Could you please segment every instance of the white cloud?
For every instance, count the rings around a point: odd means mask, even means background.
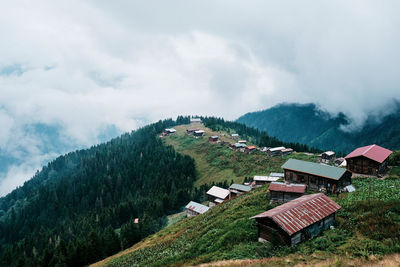
[[[343,111],[359,125],[369,113],[381,113],[393,99],[400,99],[398,67],[400,39],[400,17],[396,14],[400,4],[396,1],[322,1],[287,1],[283,2],[265,1],[203,1],[199,2],[181,1],[70,1],[66,2],[44,1],[13,1],[0,4],[0,33],[3,37],[0,47],[0,148],[22,161],[27,151],[39,159],[27,164],[36,170],[43,162],[43,144],[38,135],[24,133],[25,126],[38,123],[60,127],[60,138],[72,148],[86,146],[96,143],[102,130],[113,124],[121,132],[137,128],[147,122],[183,114],[199,114],[220,116],[233,119],[249,111],[266,108],[281,102],[314,102],[332,113]],[[12,181],[12,176],[21,177],[28,168],[21,165],[21,171],[16,167],[9,172],[7,181]],[[53,156],[63,151],[50,149]],[[21,184],[22,179],[15,179],[15,185]]]

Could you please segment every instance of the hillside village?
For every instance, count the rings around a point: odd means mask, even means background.
[[[356,190],[351,182],[352,173],[379,176],[387,172],[388,159],[392,152],[376,145],[372,145],[356,149],[344,158],[336,159],[336,154],[332,151],[323,152],[318,157],[318,163],[314,163],[295,159],[289,159],[281,166],[285,173],[271,173],[267,176],[254,176],[253,181],[242,184],[233,183],[227,189],[216,186],[211,187],[207,192],[208,200],[208,206],[192,201],[185,206],[187,217],[203,214],[212,208],[236,197],[264,184],[270,183],[269,192],[272,202],[283,204],[273,209],[253,217],[258,222],[258,241],[263,242],[271,242],[275,237],[289,245],[296,245],[302,241],[314,237],[334,224],[335,212],[341,208],[338,204],[325,196],[333,194],[338,195],[343,192],[352,192]],[[247,143],[247,140],[241,140],[238,134],[234,133],[230,135],[210,135],[208,139],[210,144],[225,146],[234,151],[249,154],[259,151],[270,157],[275,157],[289,155],[294,152],[292,148],[278,147],[266,147],[260,148]],[[195,138],[206,138],[207,134],[205,130],[200,129],[201,120],[192,118],[190,126],[186,131],[187,135],[191,135]],[[176,133],[176,129],[171,128],[164,131],[161,136],[165,137]],[[329,166],[330,162],[337,166]]]
[[[390,171],[388,161],[391,151],[376,145],[357,148],[352,152],[343,158],[336,158],[336,152],[328,151],[315,155],[305,152],[298,152],[286,147],[258,147],[252,144],[250,140],[246,140],[236,133],[216,132],[204,126],[201,121],[197,120],[188,125],[182,125],[166,129],[161,135],[167,144],[172,144],[179,151],[193,156],[192,151],[187,151],[176,142],[175,138],[184,138],[188,143],[190,139],[199,140],[210,145],[237,153],[263,157],[270,161],[277,159],[285,159],[279,168],[275,167],[273,172],[252,172],[252,177],[229,179],[233,182],[225,188],[215,185],[210,187],[207,192],[207,199],[201,203],[190,201],[185,207],[185,216],[190,218],[208,216],[203,214],[213,213],[214,208],[217,212],[223,212],[224,207],[238,198],[255,192],[269,202],[267,205],[268,209],[260,212],[253,212],[247,219],[251,221],[256,225],[255,240],[262,244],[284,244],[290,247],[295,247],[310,239],[314,239],[328,229],[335,229],[336,214],[342,207],[334,199],[341,199],[342,194],[348,195],[358,190],[364,191],[366,189],[357,187],[359,181],[354,185],[352,180],[360,176],[370,177],[365,179],[383,180]],[[206,181],[200,177],[199,184]]]

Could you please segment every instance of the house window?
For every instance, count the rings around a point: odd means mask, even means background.
[[[291,173],[289,174],[290,180],[293,180],[293,173]]]
[[[304,182],[305,180],[304,176],[303,175],[299,175],[299,178],[300,182]]]

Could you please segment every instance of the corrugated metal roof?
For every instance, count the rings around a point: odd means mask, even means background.
[[[205,133],[205,131],[203,130],[199,130],[195,131],[195,133]]]
[[[187,129],[187,131],[192,132],[200,130],[199,128],[191,128]]]
[[[229,190],[222,188],[221,188],[217,186],[213,186],[212,188],[207,191],[207,194],[221,199],[225,199],[229,194]]]
[[[331,179],[337,180],[341,178],[346,171],[346,169],[332,166],[324,165],[316,163],[304,161],[294,159],[290,159],[281,167],[284,169],[292,170],[315,175],[325,177]]]
[[[228,188],[230,189],[239,190],[237,191],[247,192],[251,191],[252,188],[249,186],[238,184],[233,184]]]
[[[278,177],[283,178],[284,177],[284,173],[280,173],[272,172],[269,174],[269,176],[274,177]]]
[[[375,161],[381,163],[388,157],[393,153],[389,150],[374,144],[375,145],[371,145],[358,148],[353,151],[348,155],[345,157],[346,159],[355,157],[362,156],[366,157]]]
[[[276,181],[280,179],[280,177],[276,177],[264,176],[254,176],[253,180],[255,181],[259,181],[270,182]]]
[[[297,193],[305,193],[306,189],[306,185],[302,184],[289,184],[277,182],[272,182],[269,188],[270,191],[288,192]]]
[[[208,211],[209,209],[210,208],[206,206],[196,202],[192,201],[191,201],[184,207],[187,209],[192,210],[200,214],[202,214]]]
[[[240,143],[236,143],[233,145],[237,148],[245,148],[248,146],[246,144]]]
[[[252,149],[256,149],[256,146],[251,146],[247,147],[249,150]]]
[[[319,194],[305,195],[296,199],[260,214],[251,218],[270,218],[282,228],[286,232],[291,235],[313,224],[330,215],[340,209],[342,207],[322,193],[317,193]]]
[[[230,136],[234,137],[238,137],[240,135],[238,134],[233,134]]]
[[[214,135],[210,137],[214,139],[220,137],[216,135]]]
[[[327,151],[322,153],[323,154],[325,154],[329,156],[335,155],[335,152],[331,151]]]
[[[284,147],[273,147],[275,148],[271,148],[268,150],[272,152],[276,151],[280,151],[286,148]]]

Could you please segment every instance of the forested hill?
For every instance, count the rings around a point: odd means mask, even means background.
[[[373,144],[377,144],[390,149],[400,149],[400,104],[397,102],[397,108],[393,113],[382,118],[369,117],[362,129],[350,132],[341,131],[341,125],[349,125],[349,119],[343,114],[333,117],[326,112],[319,110],[315,104],[281,104],[266,110],[255,112],[245,114],[236,121],[266,132],[270,135],[287,142],[297,142],[301,143],[324,150],[332,150],[347,153],[359,146]]]
[[[89,149],[73,152],[58,158],[46,166],[24,185],[6,196],[0,199],[0,266],[81,266],[103,258],[133,244],[143,237],[160,229],[165,223],[165,216],[179,209],[193,197],[191,193],[196,178],[193,158],[179,154],[170,146],[166,146],[158,136],[163,130],[176,124],[172,119],[156,123]],[[140,218],[139,224],[134,224],[134,218]],[[177,122],[186,120],[180,116]]]

